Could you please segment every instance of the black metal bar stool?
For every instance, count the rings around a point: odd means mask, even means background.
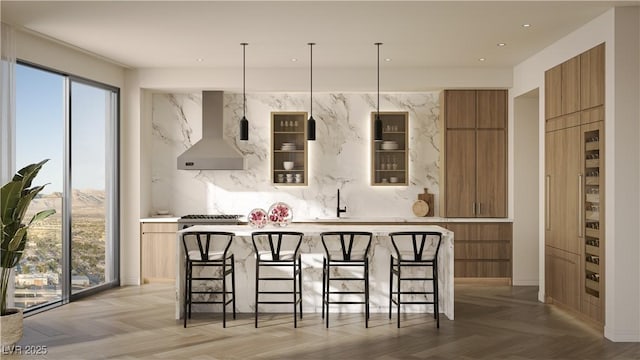
[[[369,251],[372,237],[372,233],[368,232],[340,231],[338,232],[325,232],[321,233],[321,240],[326,253],[323,259],[323,302],[322,317],[325,318],[325,307],[326,309],[326,327],[329,328],[329,304],[365,304],[365,327],[368,327],[369,313]],[[351,281],[364,281],[364,291],[332,291],[330,285],[330,280]],[[362,277],[352,276],[331,276],[331,268],[338,269],[343,267],[359,267],[363,269],[363,273]],[[341,301],[331,300],[331,294],[365,295],[363,301]]]
[[[255,311],[255,327],[258,328],[258,304],[293,304],[294,327],[297,327],[297,307],[299,306],[300,317],[302,320],[303,315],[302,304],[302,269],[300,247],[304,234],[299,232],[275,231],[260,231],[252,233],[252,240],[256,256]],[[260,290],[260,281],[291,281],[293,286],[293,290]],[[291,274],[289,277],[281,276],[260,276],[260,269],[266,267],[280,267],[291,268]],[[276,295],[293,295],[293,300],[260,300],[260,296],[265,294]]]
[[[392,303],[397,305],[397,327],[400,328],[401,304],[434,304],[434,316],[437,328],[439,328],[438,275],[438,266],[437,258],[442,238],[442,233],[438,232],[417,232],[395,232],[389,234],[395,251],[390,257],[389,320],[392,316]],[[432,284],[432,291],[402,291],[402,281],[430,281]],[[427,274],[423,277],[403,277],[402,269],[406,267],[422,267],[426,269],[431,268],[431,278]],[[403,295],[423,295],[425,300],[403,300]],[[397,281],[397,288],[394,292],[393,285],[393,278],[395,274]],[[428,295],[432,295],[432,301],[428,300]]]
[[[181,235],[184,248],[185,260],[184,328],[187,324],[187,317],[191,319],[191,304],[222,304],[223,322],[223,327],[226,327],[226,306],[232,302],[233,318],[236,318],[235,274],[234,255],[229,249],[235,234],[227,232],[186,232]],[[209,287],[194,289],[193,281],[203,282],[208,281],[222,281],[221,288]],[[202,294],[206,296],[204,300],[193,300],[193,294]],[[231,274],[231,291],[227,291],[227,278]],[[210,274],[204,273],[206,268],[214,268],[214,272]],[[221,295],[221,299],[215,300],[215,295]],[[196,275],[194,269],[201,269]],[[231,295],[230,300],[227,295]],[[217,267],[220,271],[216,272]]]

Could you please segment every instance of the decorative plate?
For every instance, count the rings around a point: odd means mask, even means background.
[[[290,207],[286,204],[282,202],[275,203],[269,208],[268,215],[269,222],[276,226],[287,226],[291,222],[292,218],[292,211]]]
[[[268,218],[267,213],[266,211],[260,208],[252,209],[248,216],[248,220],[251,226],[257,228],[262,228],[269,222]]]

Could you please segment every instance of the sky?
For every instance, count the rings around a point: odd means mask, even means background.
[[[46,159],[50,159],[43,167],[33,185],[48,184],[43,193],[62,192],[63,187],[64,146],[65,142],[64,76],[23,65],[18,64],[16,68],[16,168],[20,169],[26,165]],[[72,122],[72,189],[105,189],[105,122],[108,96],[106,90],[74,82],[71,86],[72,94],[72,106],[71,110]]]

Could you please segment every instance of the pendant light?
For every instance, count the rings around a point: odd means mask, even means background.
[[[248,121],[246,117],[246,105],[245,82],[245,51],[247,43],[241,43],[243,50],[243,116],[240,122],[240,140],[244,141],[248,140],[249,136],[249,126]]]
[[[377,109],[376,116],[374,122],[374,141],[383,141],[383,126],[382,121],[379,114],[380,112],[380,45],[383,44],[379,42],[374,44],[377,46]]]
[[[310,116],[307,123],[307,140],[316,140],[316,125],[312,110],[313,106],[313,49],[312,51],[314,43],[307,43],[310,47]]]

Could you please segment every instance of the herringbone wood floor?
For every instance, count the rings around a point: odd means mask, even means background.
[[[237,320],[230,320],[226,329],[222,329],[220,314],[204,317],[201,313],[191,320],[187,329],[174,319],[174,294],[172,284],[149,284],[139,287],[125,287],[111,290],[96,296],[25,318],[25,334],[19,345],[47,345],[47,359],[547,359],[640,359],[640,343],[613,343],[603,338],[601,334],[554,307],[536,302],[537,287],[483,287],[468,285],[456,286],[455,322],[441,317],[441,329],[436,329],[432,317],[426,314],[405,314],[401,329],[395,328],[395,318],[391,320],[384,314],[371,314],[370,329],[365,329],[361,314],[335,314],[330,329],[325,329],[319,314],[306,314],[297,329],[292,328],[291,314],[266,314],[260,317],[260,328],[254,329],[252,314],[240,314]],[[38,357],[22,356],[31,359]]]

